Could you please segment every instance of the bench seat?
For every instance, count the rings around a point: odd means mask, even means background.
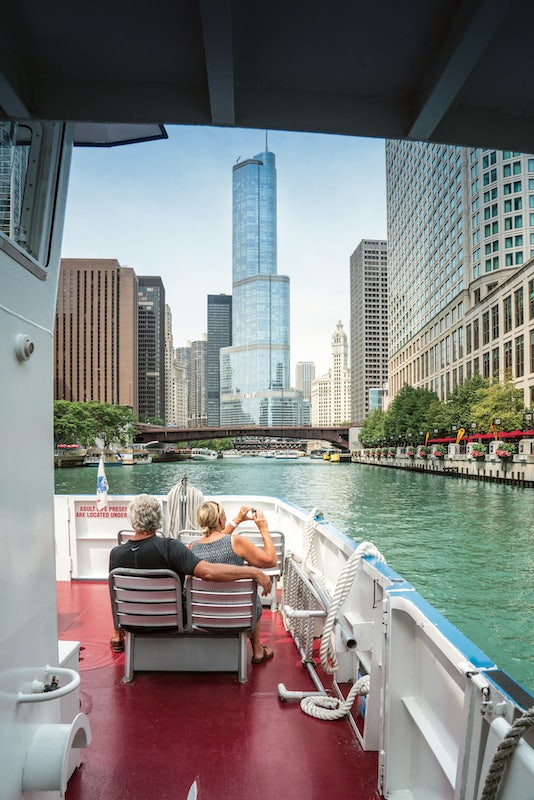
[[[178,575],[170,570],[143,570],[116,568],[109,573],[110,597],[115,628],[123,631],[125,638],[125,668],[123,682],[131,682],[136,670],[159,671],[237,671],[239,682],[246,682],[248,669],[247,638],[253,631],[256,623],[257,584],[251,579],[227,582],[211,582],[192,577],[187,578],[184,592]]]

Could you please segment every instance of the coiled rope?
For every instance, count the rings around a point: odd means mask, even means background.
[[[499,744],[487,774],[486,779],[481,797],[481,800],[494,800],[498,797],[498,793],[505,768],[512,756],[521,738],[534,724],[534,705],[520,717],[514,721],[510,729]]]
[[[332,635],[338,612],[349,592],[353,583],[357,570],[363,558],[367,556],[373,556],[385,564],[385,559],[375,546],[369,542],[362,542],[355,550],[347,561],[340,575],[324,627],[320,650],[320,659],[322,667],[327,674],[331,674],[335,672],[338,666],[338,661],[332,642]],[[352,706],[356,695],[366,695],[369,691],[369,676],[365,675],[354,683],[345,701],[340,700],[326,696],[312,696],[304,698],[301,702],[301,709],[306,713],[317,718],[325,720],[336,720],[344,716]]]

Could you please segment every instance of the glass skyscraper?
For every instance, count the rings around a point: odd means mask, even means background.
[[[277,275],[276,184],[275,155],[267,150],[233,166],[233,289],[232,346],[221,349],[221,425],[301,425],[302,417],[301,393],[289,388],[290,351],[289,340],[289,277]]]

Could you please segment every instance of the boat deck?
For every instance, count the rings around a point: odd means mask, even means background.
[[[299,703],[279,701],[277,686],[281,682],[290,690],[310,691],[315,688],[279,615],[263,610],[262,639],[273,646],[275,658],[259,666],[249,666],[249,683],[239,685],[236,675],[228,673],[137,673],[132,683],[122,684],[124,654],[113,654],[109,645],[112,625],[107,582],[98,581],[74,581],[57,583],[59,639],[80,641],[81,709],[89,716],[93,742],[82,754],[82,762],[69,782],[65,800],[186,800],[191,783],[197,781],[199,800],[245,800],[253,797],[282,798],[377,800],[377,754],[362,752],[350,724],[344,719],[332,722],[314,719],[302,713]]]

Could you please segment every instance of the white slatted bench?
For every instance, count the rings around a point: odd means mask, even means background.
[[[123,682],[131,682],[136,671],[236,671],[240,682],[246,682],[248,673],[247,638],[254,629],[256,621],[257,584],[251,579],[227,582],[210,582],[192,577],[186,578],[185,598],[179,576],[170,570],[141,570],[117,568],[110,572],[109,581],[110,595],[115,628],[123,631],[125,636],[125,666]]]
[[[277,594],[278,586],[278,581],[283,573],[283,569],[285,553],[285,538],[283,532],[279,531],[270,531],[271,536],[277,556],[277,563],[276,567],[261,569],[272,578],[272,589],[270,594],[265,596],[260,594],[262,605],[269,606],[272,611],[276,611],[278,607],[278,598]],[[240,534],[244,535],[259,547],[263,547],[263,541],[261,535],[256,527],[250,529],[245,524],[239,527]],[[203,535],[202,531],[194,530],[183,530],[179,532],[178,537],[186,546]]]

